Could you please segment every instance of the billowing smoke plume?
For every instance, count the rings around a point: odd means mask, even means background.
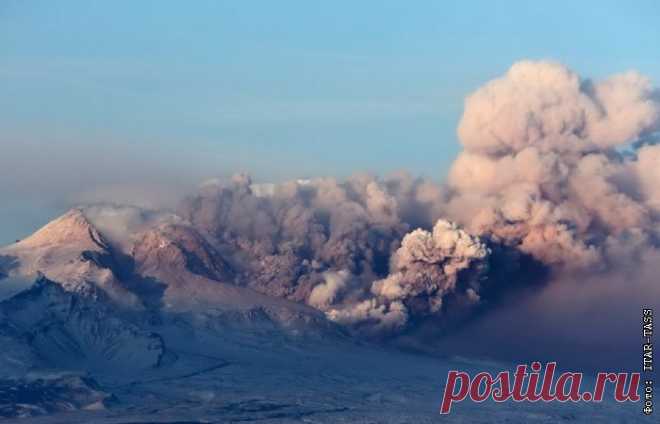
[[[492,81],[468,97],[458,133],[465,148],[452,167],[449,180],[453,195],[447,206],[448,214],[476,234],[488,235],[512,245],[548,264],[583,269],[593,269],[608,263],[657,238],[658,146],[648,146],[631,155],[623,154],[621,150],[637,139],[658,130],[660,115],[660,99],[647,78],[633,72],[615,76],[600,82],[583,80],[562,65],[545,62],[521,62],[514,65],[504,77]]]
[[[458,271],[470,265],[470,258],[460,256],[474,253],[458,251],[474,240],[449,223],[438,224],[436,234],[430,235],[426,254],[414,243],[425,233],[423,229],[406,236],[413,225],[429,228],[440,213],[446,195],[442,189],[426,181],[401,174],[382,179],[367,175],[356,175],[343,182],[328,178],[264,185],[254,184],[246,175],[237,175],[230,181],[210,181],[204,185],[197,196],[188,199],[181,208],[180,215],[209,236],[220,250],[229,254],[243,284],[270,295],[279,296],[306,303],[327,313],[328,317],[339,322],[364,323],[369,327],[402,327],[406,322],[408,313],[427,313],[439,311],[443,296],[455,290]],[[390,293],[378,293],[378,281],[386,277],[393,281],[398,278],[402,291],[396,300]],[[413,298],[430,306],[426,308],[415,307],[409,312]],[[413,274],[424,269],[427,277],[417,277]],[[400,259],[396,265],[391,259],[395,253]],[[402,238],[409,247],[400,248]],[[434,276],[442,276],[442,281],[433,281]],[[485,247],[480,253],[482,258],[486,256]],[[428,256],[414,259],[416,254]],[[420,265],[425,259],[428,266]]]
[[[468,97],[458,132],[465,149],[453,164],[448,183],[451,193],[446,209],[447,215],[465,226],[468,231],[530,255],[549,267],[551,273],[545,289],[531,298],[509,296],[500,309],[475,322],[444,343],[462,354],[480,354],[504,358],[562,360],[584,367],[637,367],[636,327],[642,307],[660,307],[660,285],[649,275],[657,275],[660,240],[660,146],[647,141],[656,138],[660,120],[660,96],[647,79],[633,71],[597,82],[582,79],[563,65],[545,62],[521,62],[513,66],[506,75],[487,84]],[[600,352],[598,359],[579,360],[594,348]]]
[[[434,227],[432,232],[420,229],[408,233],[403,239],[400,248],[391,256],[391,272],[387,277],[373,282],[371,289],[373,297],[343,309],[331,309],[328,313],[329,318],[338,322],[354,324],[365,321],[373,321],[379,327],[389,327],[400,328],[405,325],[409,314],[416,316],[425,316],[440,312],[446,295],[457,294],[469,302],[475,302],[479,300],[480,279],[485,275],[489,250],[478,238],[469,235],[454,224],[444,220],[439,220]],[[461,283],[459,288],[459,273],[463,273]]]
[[[331,304],[335,303],[341,294],[346,290],[348,280],[350,276],[349,272],[345,270],[339,271],[328,271],[324,273],[325,281],[315,286],[310,295],[308,301],[309,304],[314,307],[323,310],[327,310]]]
[[[230,181],[211,181],[203,186],[199,194],[186,200],[178,213],[210,238],[219,250],[229,255],[242,283],[267,294],[304,302],[325,312],[330,320],[374,332],[401,330],[417,320],[442,316],[447,303],[467,308],[489,302],[489,294],[516,286],[521,264],[506,264],[527,257],[553,270],[553,274],[602,272],[627,266],[657,248],[660,225],[660,145],[632,144],[653,135],[660,127],[660,98],[647,79],[633,71],[598,82],[586,80],[558,63],[525,61],[513,65],[506,75],[487,84],[468,97],[458,133],[465,149],[453,164],[446,187],[400,173],[383,179],[358,174],[342,182],[329,178],[295,181],[279,184],[254,184],[246,175],[237,175]]]

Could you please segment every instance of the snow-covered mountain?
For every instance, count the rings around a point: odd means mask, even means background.
[[[109,302],[120,308],[136,312],[155,309],[172,312],[201,311],[207,310],[245,312],[259,310],[281,318],[284,325],[296,319],[323,322],[322,314],[307,306],[263,295],[247,288],[233,284],[234,272],[229,264],[195,229],[188,225],[165,223],[146,228],[132,235],[129,244],[113,243],[90,222],[83,209],[72,209],[27,238],[0,250],[4,265],[0,264],[4,277],[0,285],[10,281],[31,281],[39,275],[60,285],[67,292],[79,293],[84,298],[92,298]]]
[[[85,292],[92,285],[101,289],[116,302],[128,305],[136,305],[140,302],[135,295],[122,286],[116,274],[115,258],[109,244],[97,229],[88,220],[81,209],[73,209],[49,223],[29,237],[0,250],[0,255],[5,258],[4,262],[12,266],[4,266],[6,275],[28,278],[36,278],[37,274],[41,273],[50,279],[59,283],[68,291]]]

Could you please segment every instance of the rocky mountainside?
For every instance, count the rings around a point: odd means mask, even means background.
[[[223,361],[190,357],[190,351],[207,349],[198,341],[230,332],[298,337],[316,337],[323,334],[344,337],[335,324],[328,322],[321,313],[309,307],[278,298],[273,298],[233,284],[234,272],[220,254],[191,226],[168,223],[155,226],[133,234],[129,245],[113,243],[93,225],[83,209],[73,209],[27,238],[0,250],[0,340],[4,347],[0,359],[0,379],[4,388],[15,385],[18,391],[0,392],[0,413],[11,417],[80,408],[83,403],[72,400],[65,402],[65,387],[75,380],[78,387],[88,386],[87,381],[68,378],[27,380],[28,373],[41,375],[52,371],[93,375],[105,384],[126,384],[137,379],[196,371]],[[19,392],[24,394],[31,391],[40,393],[30,398],[36,403],[26,406],[11,405]],[[57,400],[47,393],[64,392]]]
[[[120,308],[136,311],[153,310],[186,311],[191,310],[197,312],[207,309],[235,311],[263,310],[282,315],[299,316],[308,315],[311,322],[317,320],[322,315],[307,306],[263,295],[235,284],[235,273],[228,261],[198,232],[189,225],[165,223],[150,227],[131,235],[131,241],[128,245],[111,243],[87,218],[83,209],[73,209],[20,242],[0,249],[4,277],[0,286],[9,281],[31,281],[40,274],[59,285],[67,292],[77,293],[86,298],[100,297]]]

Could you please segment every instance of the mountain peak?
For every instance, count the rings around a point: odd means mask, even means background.
[[[30,236],[16,244],[16,247],[23,247],[28,248],[43,247],[53,245],[68,245],[75,244],[84,247],[107,249],[107,244],[103,237],[94,227],[86,217],[82,209],[75,208],[70,210],[58,218],[50,222]]]

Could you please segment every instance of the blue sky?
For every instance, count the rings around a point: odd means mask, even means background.
[[[660,82],[660,2],[561,1],[545,2],[429,1],[193,1],[37,1],[0,0],[0,171],[3,181],[0,196],[7,201],[0,208],[0,244],[29,231],[69,205],[77,192],[89,192],[100,186],[133,184],[137,181],[177,182],[247,171],[260,180],[323,175],[346,175],[360,170],[382,174],[399,169],[441,180],[459,149],[455,131],[466,95],[522,58],[553,59],[564,63],[583,75],[596,78],[634,68]]]

